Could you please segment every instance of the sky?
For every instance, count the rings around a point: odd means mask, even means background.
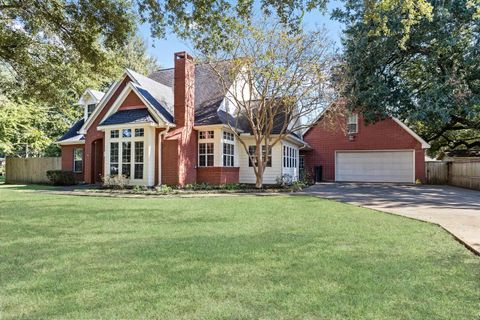
[[[173,34],[167,34],[166,39],[156,39],[151,37],[150,32],[150,27],[147,23],[140,26],[140,34],[145,40],[148,46],[148,53],[156,58],[162,68],[168,68],[173,67],[173,53],[181,51],[194,51],[191,45],[178,38]],[[331,12],[334,8],[342,6],[339,0],[329,1],[326,14],[323,14],[318,11],[313,11],[305,15],[304,22],[304,28],[308,29],[322,26],[327,30],[328,36],[338,49],[341,46],[340,41],[342,29],[342,25],[338,22],[330,19]]]

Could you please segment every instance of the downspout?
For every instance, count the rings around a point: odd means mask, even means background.
[[[158,148],[159,148],[158,153],[158,166],[159,164],[157,175],[158,173],[158,185],[161,185],[162,183],[162,138],[169,132],[170,128],[170,126],[168,126],[167,125],[166,130],[161,131],[158,135],[159,139]]]

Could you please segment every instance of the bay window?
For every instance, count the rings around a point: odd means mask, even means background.
[[[199,143],[199,166],[202,167],[209,167],[214,166],[214,143]]]
[[[144,142],[142,141],[136,141],[135,144],[135,154],[134,161],[135,159],[134,170],[134,179],[143,179],[144,157]]]
[[[122,175],[127,176],[125,177],[130,177],[131,167],[131,142],[129,141],[127,142],[122,142]]]
[[[297,166],[297,151],[296,149],[289,146],[283,146],[283,167],[288,168],[296,168]]]
[[[115,129],[106,134],[109,138],[108,143],[109,149],[106,154],[109,158],[105,165],[109,166],[106,171],[111,175],[123,175],[128,178],[135,180],[143,180],[145,176],[145,168],[146,168],[144,160],[145,156],[145,128],[123,128],[121,129]]]
[[[234,134],[229,132],[224,131],[223,134],[223,166],[226,167],[233,167],[234,165],[235,146],[234,145]]]
[[[110,175],[117,175],[119,172],[119,143],[117,142],[113,142],[111,143],[110,144]]]

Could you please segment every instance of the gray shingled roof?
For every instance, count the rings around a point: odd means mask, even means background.
[[[83,125],[84,124],[84,120],[82,117],[82,119],[76,122],[57,142],[71,142],[84,140],[84,136],[79,134],[78,133],[78,132]]]
[[[147,123],[157,123],[146,108],[141,109],[121,110],[108,117],[108,118],[99,125],[103,126],[108,125],[124,124]]]
[[[163,104],[158,101],[151,93],[151,92],[142,87],[135,84],[132,85],[138,90],[138,91],[147,101],[150,105],[152,107],[167,121],[171,123],[173,123],[174,119],[172,114],[165,108],[164,108]]]
[[[195,64],[195,123],[212,124],[221,124],[220,120],[221,115],[215,115],[217,112],[221,102],[224,98],[226,93],[225,87],[221,83],[219,77],[213,69],[211,65],[203,64]],[[172,88],[174,84],[174,68],[170,68],[159,70],[149,75],[150,78]],[[221,62],[221,66],[226,72],[228,67],[228,61],[224,62]]]

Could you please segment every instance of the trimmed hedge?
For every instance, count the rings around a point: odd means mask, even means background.
[[[75,177],[75,173],[71,171],[54,170],[50,170],[46,172],[47,178],[55,185],[73,185],[77,183]]]

